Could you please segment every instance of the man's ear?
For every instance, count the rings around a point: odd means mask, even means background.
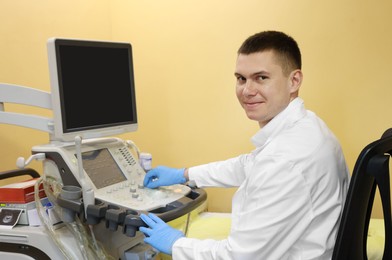
[[[302,83],[303,77],[302,71],[298,69],[291,72],[289,77],[290,91],[292,93],[298,92],[300,87]]]

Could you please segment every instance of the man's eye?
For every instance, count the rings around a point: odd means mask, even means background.
[[[247,80],[245,78],[241,76],[238,76],[236,77],[238,82],[244,82]]]
[[[256,78],[259,80],[263,80],[268,79],[268,77],[263,75],[260,75]]]

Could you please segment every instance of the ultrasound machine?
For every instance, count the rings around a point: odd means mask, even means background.
[[[34,187],[43,186],[51,207],[51,211],[60,221],[53,223],[47,208],[43,207],[36,192],[36,203],[37,211],[43,225],[38,227],[17,224],[13,229],[0,230],[0,259],[156,259],[158,253],[148,245],[143,243],[143,234],[137,230],[145,225],[140,218],[141,213],[154,213],[167,222],[188,214],[206,200],[206,191],[179,184],[150,190],[142,185],[147,168],[141,164],[140,151],[132,140],[124,140],[113,136],[137,130],[138,125],[135,92],[131,43],[53,38],[47,42],[51,89],[51,93],[31,88],[0,83],[0,123],[17,125],[48,132],[50,141],[46,144],[32,146],[32,154],[27,160],[22,157],[17,159],[17,167],[24,168],[33,160],[43,161],[43,174]],[[15,113],[6,111],[3,104],[7,102],[16,103],[53,110],[53,118]]]

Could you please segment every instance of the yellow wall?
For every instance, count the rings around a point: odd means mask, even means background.
[[[191,1],[177,0],[155,1],[114,0],[56,1],[18,1],[0,2],[1,23],[0,30],[0,81],[49,90],[49,83],[46,58],[46,39],[53,36],[129,41],[133,43],[137,94],[137,101],[140,124],[138,132],[122,135],[124,139],[133,139],[142,150],[153,153],[154,165],[164,164],[176,167],[188,166],[227,158],[252,150],[249,139],[257,130],[257,124],[247,120],[235,97],[233,73],[237,49],[246,37],[256,32],[269,29],[282,30],[292,35],[302,48],[304,81],[301,92],[308,108],[320,115],[335,133],[341,142],[351,171],[360,151],[368,143],[380,137],[384,130],[390,127],[389,100],[392,95],[389,70],[392,66],[392,42],[391,19],[392,2],[388,0],[377,1],[351,0],[312,1],[304,0],[290,1],[279,0],[273,1],[261,0]],[[13,169],[17,156],[29,156],[31,146],[47,142],[47,134],[12,126],[0,125],[1,163],[0,170]],[[230,209],[232,190],[225,192],[215,189],[209,189],[209,205],[211,211],[226,211]],[[39,164],[34,162],[33,167],[39,169]],[[16,107],[23,111],[27,109]]]
[[[16,1],[0,1],[0,82],[28,86],[46,91],[50,91],[46,44],[47,38],[60,36],[64,37],[110,39],[111,35],[110,9],[107,1],[87,0],[82,1],[74,0],[63,0],[59,1],[43,0],[37,1],[20,0]],[[15,168],[16,158],[20,156],[27,157],[31,154],[31,146],[48,142],[48,134],[35,130],[14,126],[0,124],[0,171],[9,170]],[[5,104],[5,109],[11,112],[36,113],[51,117],[51,113],[43,109],[33,109],[19,105]],[[40,163],[32,162],[33,167],[40,171]]]

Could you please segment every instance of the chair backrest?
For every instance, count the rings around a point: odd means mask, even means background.
[[[31,168],[26,168],[22,169],[17,169],[1,172],[0,173],[0,180],[9,178],[21,176],[25,175],[29,175],[33,178],[39,178],[40,176],[38,172]]]
[[[351,179],[349,188],[344,208],[342,214],[341,221],[333,254],[332,260],[363,260],[367,259],[367,254],[366,250],[368,229],[376,188],[378,187],[380,193],[384,218],[385,238],[385,243],[383,260],[388,259],[392,259],[392,233],[391,206],[390,190],[389,167],[389,159],[392,154],[392,129],[388,129],[379,140],[372,142],[364,148],[357,159]]]

